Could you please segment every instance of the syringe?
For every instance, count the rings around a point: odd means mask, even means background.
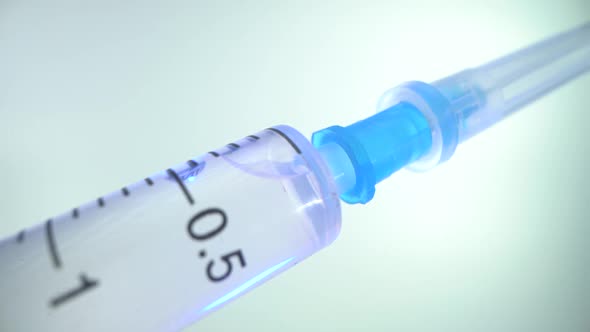
[[[3,240],[0,244],[0,297],[7,299],[0,309],[0,331],[113,331],[124,330],[157,331],[178,330],[192,323],[328,245],[338,236],[341,221],[340,198],[349,203],[367,203],[374,195],[375,185],[403,167],[418,170],[426,170],[450,158],[457,145],[535,99],[590,69],[590,23],[479,67],[464,71],[433,83],[410,82],[386,92],[379,103],[377,114],[346,127],[330,127],[314,133],[311,143],[295,129],[285,126],[270,128],[144,179]]]

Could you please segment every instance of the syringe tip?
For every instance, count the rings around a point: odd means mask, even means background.
[[[370,117],[346,127],[334,126],[315,132],[312,137],[312,142],[320,151],[337,180],[343,183],[341,197],[347,203],[366,203],[372,199],[375,191],[375,184],[383,180],[396,171],[419,158],[431,148],[431,132],[429,124],[423,114],[411,104],[405,103],[399,103]],[[354,174],[342,174],[347,172]]]

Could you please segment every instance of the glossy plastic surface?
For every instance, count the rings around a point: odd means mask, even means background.
[[[340,176],[347,185],[340,185],[341,198],[348,203],[366,203],[371,200],[375,192],[375,185],[402,167],[417,171],[425,171],[451,158],[459,144],[513,112],[562,84],[590,70],[590,23],[546,40],[477,68],[466,70],[430,84],[417,81],[408,82],[387,91],[379,101],[376,115],[357,122],[347,127],[333,126],[314,133],[311,141],[321,151],[334,173],[342,174],[342,168],[351,168],[354,172]],[[334,148],[326,149],[330,145],[338,145],[340,150]],[[352,166],[335,165],[336,162]],[[342,157],[343,150],[349,158]]]
[[[278,126],[243,139],[155,175],[91,202],[0,242],[0,263],[2,274],[0,298],[10,299],[10,305],[0,307],[0,331],[175,331],[196,321],[268,279],[296,264],[333,241],[340,231],[340,205],[336,187],[317,152],[303,136],[290,127]]]

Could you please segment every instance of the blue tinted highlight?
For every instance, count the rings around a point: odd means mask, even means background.
[[[201,314],[221,305],[230,300],[236,297],[261,281],[272,274],[280,269],[292,261],[295,258],[293,257],[273,266],[254,277],[250,279],[244,283],[220,298],[211,303],[201,310]]]

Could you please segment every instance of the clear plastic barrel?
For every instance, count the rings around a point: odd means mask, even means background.
[[[3,240],[0,244],[0,297],[4,300],[0,312],[0,331],[171,331],[181,329],[259,284],[290,267],[332,242],[339,234],[341,218],[337,189],[323,162],[306,138],[290,127],[279,126],[242,139],[201,157],[154,175]]]

